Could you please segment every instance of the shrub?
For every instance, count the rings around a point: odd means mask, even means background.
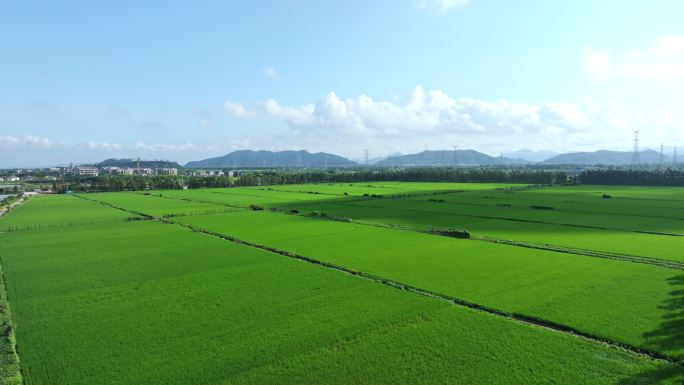
[[[607,199],[612,198],[612,196],[608,194],[603,194],[602,197],[603,199]]]
[[[498,204],[497,205],[497,206],[502,207],[511,207],[511,204],[507,203],[500,203]]]
[[[264,210],[264,207],[253,204],[252,204],[249,206],[251,210],[258,211]]]
[[[289,213],[294,214],[298,214],[299,212],[299,210],[297,209],[291,209],[290,208]]]
[[[465,239],[471,238],[471,234],[468,231],[464,230],[448,228],[431,228],[429,231],[430,233],[439,235],[444,236]]]
[[[446,201],[442,199],[437,199],[431,198],[427,200],[431,202],[443,203]]]
[[[327,215],[325,212],[317,211],[314,211],[307,213],[306,216],[311,217],[327,217]]]
[[[340,216],[332,216],[330,219],[341,222],[352,223],[352,219],[348,217]]]
[[[549,206],[535,205],[531,205],[530,208],[540,210],[554,210],[554,207]]]

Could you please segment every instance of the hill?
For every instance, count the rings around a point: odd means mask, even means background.
[[[632,163],[632,152],[626,151],[616,151],[600,150],[593,152],[579,152],[562,154],[551,158],[543,162],[545,164],[566,164],[589,165],[628,165]],[[660,162],[660,154],[656,151],[652,150],[640,151],[640,162],[646,164],[656,164]],[[664,161],[668,162],[672,159],[666,156]]]
[[[94,164],[94,166],[99,167],[125,167],[136,168],[138,165],[136,159],[128,159],[124,158],[118,159],[113,158],[111,159],[107,159],[101,162]],[[174,161],[162,160],[140,160],[140,167],[145,168],[183,168],[180,164]]]
[[[279,152],[265,151],[239,150],[241,151],[235,151],[224,156],[189,162],[184,167],[191,168],[211,168],[234,167],[309,167],[313,168],[334,167],[348,167],[358,165],[354,162],[341,156],[322,152],[318,153],[310,153],[307,151],[277,151]]]
[[[495,165],[502,164],[525,164],[530,162],[517,159],[493,157],[483,153],[473,150],[441,150],[433,151],[427,150],[420,153],[397,156],[390,157],[375,163],[376,166],[437,166],[441,165],[452,166],[462,166]]]

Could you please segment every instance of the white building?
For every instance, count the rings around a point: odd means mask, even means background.
[[[78,175],[85,176],[97,176],[99,175],[99,171],[96,167],[86,166],[75,167],[75,171]]]
[[[157,175],[176,175],[178,174],[178,170],[175,168],[157,168],[155,171]]]

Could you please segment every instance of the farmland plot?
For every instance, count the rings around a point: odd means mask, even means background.
[[[71,196],[59,195],[50,195],[30,198],[30,204],[24,204],[16,207],[11,214],[0,218],[0,232],[14,229],[21,230],[32,228],[63,226],[68,226],[116,221],[122,221],[135,216],[129,213],[108,209],[97,203],[77,199]]]
[[[66,237],[58,228],[11,233],[0,238],[0,248],[15,319],[25,382],[32,385],[53,384],[197,384],[370,383],[401,384],[459,382],[494,384],[538,382],[609,384],[621,381],[642,381],[663,377],[663,383],[675,383],[684,377],[676,367],[581,339],[470,310],[299,261],[192,232],[178,226],[147,222],[83,226]]]
[[[499,237],[513,237],[518,229],[492,226],[487,219],[423,211],[400,210],[401,206],[375,207],[374,203],[439,204],[429,200],[434,193],[455,188],[464,192],[434,195],[450,199],[471,194],[510,194],[495,190],[502,185],[385,183],[344,185],[306,185],[136,193],[103,193],[53,197],[64,201],[35,210],[30,207],[52,199],[39,197],[2,219],[25,223],[71,218],[85,222],[77,226],[43,226],[0,234],[0,256],[13,315],[25,384],[305,384],[309,383],[428,384],[458,383],[479,384],[563,383],[612,384],[680,384],[684,379],[682,367],[635,353],[636,348],[680,362],[684,359],[684,315],[681,310],[684,276],[682,270],[447,237],[329,220],[347,214],[380,225],[425,226],[429,221],[459,219],[461,225],[497,232]],[[317,217],[248,210],[250,205],[324,211],[330,215]],[[383,191],[395,190],[401,199],[366,198],[372,186]],[[156,220],[128,221],[139,213],[163,218],[170,224]],[[186,225],[223,234],[225,239],[189,230]],[[588,337],[582,339],[566,332],[569,327]],[[547,324],[543,327],[529,325],[530,317]],[[256,247],[244,246],[229,239],[251,241]],[[515,191],[515,197],[538,190]],[[559,225],[558,236],[566,236],[566,229]]]
[[[662,305],[672,298],[673,283],[682,271],[618,261],[449,238],[417,233],[265,212],[244,212],[235,214],[180,218],[181,222],[332,263],[509,312],[519,313],[570,326],[585,332],[680,358],[684,357],[684,346],[662,346],[657,337],[648,335],[669,317],[681,323],[683,315],[671,312]]]
[[[348,217],[359,222],[393,226],[424,231],[434,228],[458,228],[470,231],[473,235],[540,245],[554,245],[562,248],[588,250],[684,263],[684,237],[677,237],[617,230],[596,229],[552,224],[481,218],[450,213],[439,212],[439,204],[435,204],[434,211],[415,211],[404,208],[401,201],[396,202],[392,200],[389,204],[374,204],[377,202],[329,201],[280,203],[274,206],[288,210],[296,209],[303,213],[318,211],[331,215]]]

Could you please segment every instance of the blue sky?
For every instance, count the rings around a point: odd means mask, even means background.
[[[183,162],[223,154],[236,149],[304,149],[333,152],[358,159],[366,147],[374,155],[448,148],[473,148],[492,154],[526,148],[561,151],[630,148],[632,131],[639,128],[644,146],[684,144],[684,114],[681,107],[684,92],[684,1],[508,1],[480,0],[311,1],[307,0],[159,2],[25,1],[0,2],[0,167],[31,166],[98,161],[107,157],[167,158]]]

